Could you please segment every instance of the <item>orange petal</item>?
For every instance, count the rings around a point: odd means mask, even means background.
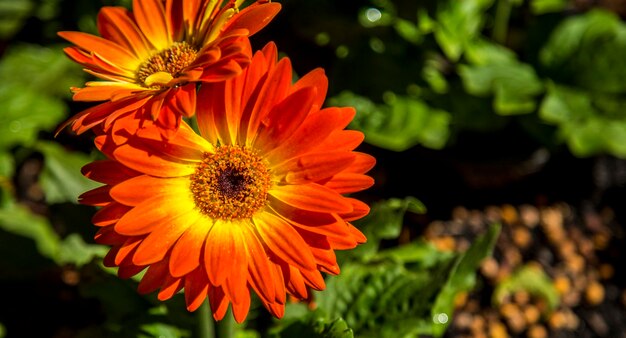
[[[335,151],[340,150],[349,151],[353,150],[362,143],[364,139],[364,135],[362,132],[354,130],[335,130],[322,142],[315,148],[315,152],[331,151]]]
[[[243,28],[248,30],[250,36],[256,33],[269,23],[281,9],[281,4],[273,2],[275,3],[254,4],[245,8],[232,18],[224,29],[225,31]]]
[[[316,94],[314,99],[312,105],[316,106],[318,110],[322,107],[327,93],[328,87],[328,80],[325,74],[325,70],[321,68],[317,68],[312,71],[308,73],[297,81],[294,85],[292,89],[294,92],[302,88],[308,87],[312,87],[316,89]]]
[[[143,235],[157,230],[161,227],[167,228],[175,221],[173,220],[184,215],[191,215],[195,205],[191,199],[182,198],[176,194],[163,194],[153,197],[145,201],[126,213],[118,222],[115,226],[115,230],[121,234],[130,236]]]
[[[146,147],[146,143],[142,146],[140,142],[131,144],[126,144],[118,147],[112,152],[115,159],[127,166],[133,169],[149,175],[160,177],[177,177],[190,175],[195,172],[197,165],[193,162],[181,160],[176,160],[166,155],[153,153],[152,148]],[[167,150],[168,144],[163,143],[163,151]]]
[[[184,285],[182,278],[177,278],[170,276],[172,275],[167,275],[164,282],[162,283],[161,288],[157,296],[159,300],[163,301],[167,300],[171,298],[182,289]]]
[[[253,218],[258,234],[265,245],[275,254],[289,264],[302,269],[315,269],[316,265],[313,257],[307,245],[297,232],[287,223],[277,216],[267,212],[262,212]]]
[[[257,236],[248,226],[242,226],[241,230],[245,239],[246,248],[248,260],[248,267],[249,275],[248,279],[250,284],[262,300],[266,302],[273,302],[275,297],[274,279],[273,279],[269,262],[269,258]]]
[[[81,168],[81,173],[86,177],[92,180],[106,184],[113,185],[121,182],[139,174],[139,173],[124,166],[119,162],[111,160],[98,160],[87,164]]]
[[[97,211],[92,218],[92,223],[97,226],[106,226],[111,225],[119,221],[131,208],[127,206],[123,205],[119,203],[114,202]]]
[[[300,270],[300,272],[305,281],[307,285],[311,286],[313,289],[318,290],[324,290],[326,285],[325,284],[324,280],[320,272],[316,269],[317,270]]]
[[[240,263],[239,260],[244,253],[245,248],[235,246],[239,243],[237,235],[230,227],[236,227],[241,225],[231,223],[227,221],[218,220],[211,229],[206,239],[204,251],[204,262],[208,277],[212,285],[218,286],[223,284],[226,279],[230,276],[236,263]]]
[[[269,194],[282,202],[301,209],[318,212],[339,213],[347,213],[352,211],[352,205],[348,200],[336,192],[330,189],[314,183],[309,184],[293,185],[284,185],[274,186],[269,192]]]
[[[73,100],[77,101],[88,102],[111,100],[114,97],[121,97],[128,96],[137,91],[143,91],[138,86],[131,84],[99,81],[98,82],[90,82],[87,84],[92,86],[78,89],[73,96]],[[98,83],[98,86],[93,86],[94,83]],[[125,93],[122,96],[121,93]]]
[[[103,206],[108,204],[112,201],[109,194],[110,186],[101,186],[101,187],[88,191],[82,194],[78,198],[78,202],[81,204],[95,206]]]
[[[345,128],[349,122],[353,119],[355,112],[353,108],[339,108],[331,107],[308,115],[307,119],[303,123],[293,134],[280,145],[267,153],[267,157],[270,162],[277,164],[309,151],[320,143],[331,134],[334,130],[339,130]]]
[[[133,0],[133,13],[139,27],[147,39],[157,51],[168,49],[172,44],[171,37],[168,31],[168,26],[165,15],[165,9],[163,6],[163,2],[158,0]]]
[[[365,173],[372,169],[376,165],[376,160],[373,156],[363,153],[358,152],[354,152],[356,158],[354,162],[345,172],[352,173],[356,173],[360,174]]]
[[[333,176],[330,180],[326,181],[323,185],[328,188],[332,189],[340,194],[351,193],[364,190],[370,187],[374,184],[374,180],[370,177],[365,175],[360,174],[346,173],[340,173]]]
[[[167,267],[168,263],[167,258],[157,263],[150,265],[139,283],[137,291],[141,294],[147,294],[156,290],[159,288],[167,277]]]
[[[136,251],[136,250],[141,243],[142,239],[139,237],[129,237],[125,242],[120,248],[115,258],[115,264],[118,266],[123,265],[127,265],[132,262],[131,260],[132,256]]]
[[[244,321],[249,311],[251,300],[250,294],[248,289],[244,286],[240,291],[242,300],[237,303],[233,302],[232,305],[233,314],[236,322],[240,324]]]
[[[165,194],[171,197],[178,194],[184,195],[189,193],[189,186],[190,182],[188,178],[157,178],[145,175],[141,175],[125,181],[115,186],[111,190],[111,197],[120,203],[130,206],[136,206],[156,196]]]
[[[181,215],[167,223],[162,224],[147,236],[141,243],[133,257],[133,264],[140,265],[148,265],[162,260],[168,252],[172,246],[189,227],[190,225],[195,223],[199,217],[197,213],[193,212]]]
[[[300,299],[306,299],[308,296],[308,292],[304,280],[301,275],[299,270],[292,266],[287,265],[286,269],[288,272],[286,275],[286,286],[290,293]]]
[[[370,209],[368,205],[356,199],[352,198],[346,198],[350,204],[352,204],[353,209],[351,212],[338,214],[346,221],[351,221],[359,219],[365,216],[369,213]]]
[[[292,93],[279,103],[274,106],[263,121],[255,143],[260,149],[271,149],[288,137],[292,135],[295,131],[302,123],[310,112],[315,93],[315,88],[307,87]]]
[[[98,30],[103,38],[111,40],[128,50],[132,50],[137,57],[144,60],[149,58],[151,48],[134,21],[131,13],[126,9],[122,7],[104,7],[99,11],[97,23]]]
[[[184,284],[185,292],[185,299],[187,306],[188,311],[194,311],[206,300],[209,287],[208,281],[206,277],[205,273],[200,267],[191,273],[186,276]]]
[[[299,184],[317,181],[330,177],[340,172],[351,165],[354,160],[355,155],[349,152],[341,151],[336,152],[312,153],[307,154],[291,160],[277,169],[277,175],[286,171],[285,181],[290,184]]]
[[[57,33],[59,36],[81,48],[84,50],[95,53],[114,64],[125,69],[135,69],[140,65],[141,60],[137,59],[134,55],[124,48],[114,42],[86,33],[65,31]]]
[[[196,269],[200,265],[201,253],[206,241],[209,231],[212,226],[211,221],[204,218],[199,218],[196,223],[192,224],[179,239],[174,246],[170,255],[170,265],[169,267],[171,275],[175,277],[180,277],[185,275]]]
[[[275,105],[284,99],[288,92],[291,85],[292,77],[291,61],[287,58],[283,58],[276,66],[274,70],[268,74],[268,78],[264,84],[255,103],[250,116],[242,116],[243,120],[248,122],[246,126],[243,130],[247,130],[247,140],[254,140],[261,122],[265,119]]]
[[[221,320],[224,316],[228,308],[229,302],[225,295],[224,291],[223,291],[222,287],[209,286],[209,290],[208,294],[209,296],[209,300],[213,314],[213,318],[216,320]]]

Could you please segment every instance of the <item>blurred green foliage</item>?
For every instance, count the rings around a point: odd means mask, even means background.
[[[497,304],[502,304],[506,298],[521,290],[529,292],[530,294],[546,301],[548,313],[552,311],[559,305],[559,295],[552,281],[542,269],[529,265],[525,265],[516,270],[513,274],[499,284],[493,294],[493,302]]]

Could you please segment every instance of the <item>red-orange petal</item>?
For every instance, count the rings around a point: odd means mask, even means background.
[[[347,199],[336,192],[330,189],[314,183],[307,184],[291,185],[282,185],[274,186],[269,192],[270,195],[279,200],[294,207],[311,211],[333,213],[348,213],[352,211],[352,205]]]
[[[181,277],[189,273],[199,267],[201,260],[201,254],[207,238],[208,233],[212,225],[210,220],[199,218],[195,223],[191,225],[179,239],[174,246],[170,255],[170,264],[169,269],[172,276],[177,277]]]
[[[236,16],[231,19],[224,29],[225,30],[232,30],[244,28],[248,30],[250,36],[256,33],[269,23],[281,9],[281,5],[275,2],[273,3],[266,3],[258,5],[252,5],[241,10]]]
[[[314,258],[303,239],[300,236],[291,226],[279,217],[268,212],[262,212],[254,217],[254,223],[258,234],[263,243],[276,255],[290,264],[301,269],[315,269],[315,262]]]

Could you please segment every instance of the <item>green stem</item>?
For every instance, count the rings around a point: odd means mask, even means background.
[[[512,8],[511,0],[498,0],[495,16],[494,27],[492,33],[492,39],[500,44],[504,44],[507,38],[509,21]]]
[[[199,337],[204,338],[215,338],[215,334],[214,321],[212,317],[209,303],[207,299],[200,307],[197,312],[198,323]]]
[[[233,315],[231,309],[229,309],[222,320],[216,323],[216,330],[218,338],[234,338],[234,320]]]

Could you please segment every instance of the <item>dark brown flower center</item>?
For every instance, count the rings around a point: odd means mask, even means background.
[[[271,176],[265,161],[252,150],[237,146],[219,146],[214,154],[206,153],[202,162],[191,177],[191,183],[190,187],[196,205],[202,213],[212,218],[226,220],[251,218],[255,213],[267,204],[267,193],[271,185]]]
[[[179,76],[182,70],[190,65],[197,58],[197,51],[185,42],[175,43],[171,48],[170,48],[152,56],[140,66],[137,72],[137,82],[141,85],[148,88],[159,88],[164,86],[171,80]]]

